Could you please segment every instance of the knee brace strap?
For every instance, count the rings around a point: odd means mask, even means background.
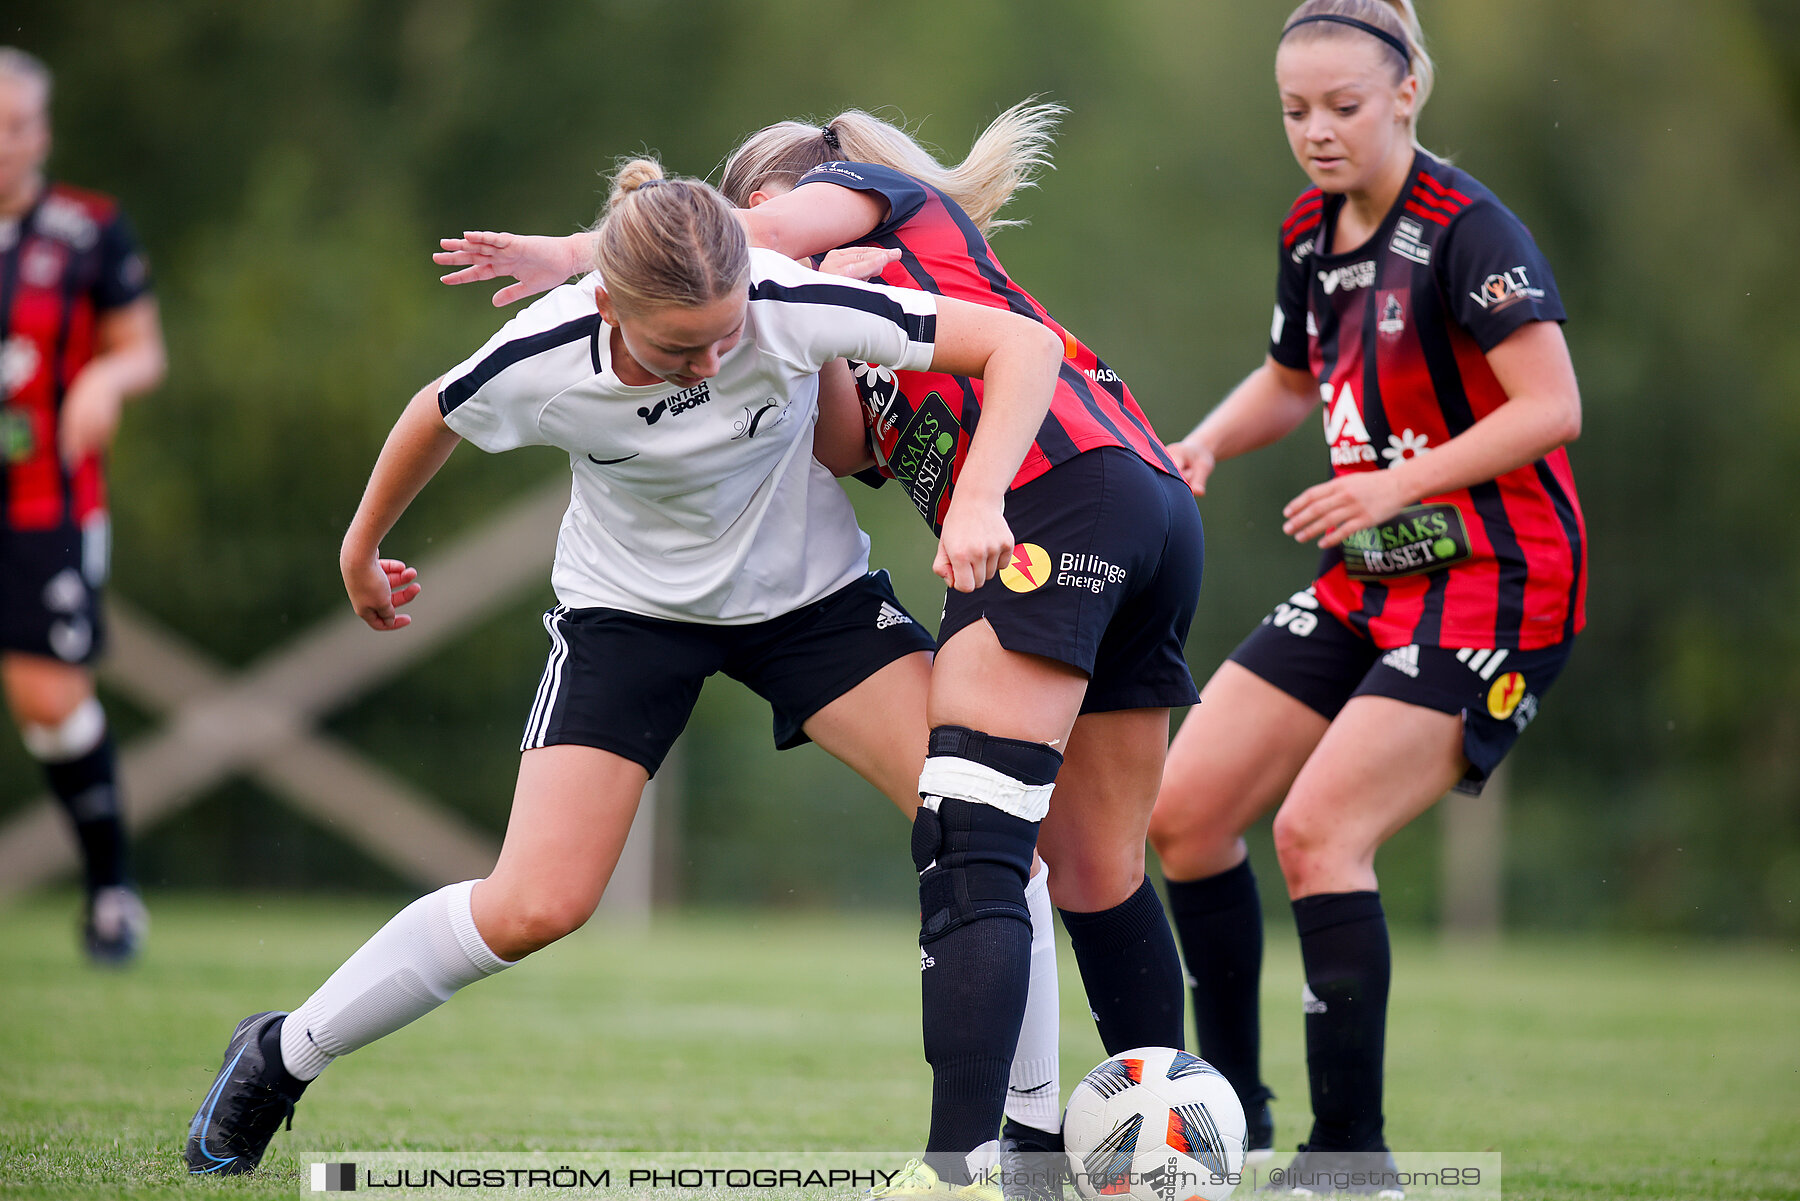
[[[993,736],[963,727],[941,726],[931,730],[928,756],[920,777],[919,791],[922,797],[954,798],[978,802],[1033,823],[1043,820],[1063,756],[1044,744]]]
[[[1024,892],[1037,837],[1037,824],[987,805],[955,798],[934,798],[919,810],[913,829],[912,855],[920,875],[921,945],[929,944],[970,922],[989,917],[1010,917],[1031,924]]]
[[[1063,760],[1062,754],[1047,744],[997,736],[966,727],[945,725],[935,727],[929,732],[928,757],[955,757],[983,764],[1029,785],[1049,785],[1054,783]]]
[[[76,760],[87,754],[100,744],[106,733],[106,720],[103,708],[97,698],[90,697],[78,705],[63,721],[56,725],[21,724],[20,737],[32,757],[44,763],[58,763]]]

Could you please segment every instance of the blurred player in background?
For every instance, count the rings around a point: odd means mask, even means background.
[[[1565,316],[1548,266],[1523,224],[1474,178],[1420,148],[1414,130],[1433,78],[1416,18],[1407,0],[1307,0],[1286,22],[1275,69],[1290,147],[1315,186],[1299,196],[1281,227],[1278,296],[1267,360],[1171,451],[1198,495],[1218,462],[1274,442],[1321,409],[1334,476],[1286,505],[1284,533],[1324,548],[1317,580],[1277,607],[1216,672],[1174,742],[1151,829],[1191,974],[1201,1053],[1233,1082],[1251,1119],[1252,1150],[1273,1144],[1258,1060],[1262,915],[1242,833],[1275,805],[1274,841],[1298,925],[1305,971],[1304,1016],[1314,1122],[1295,1169],[1392,1168],[1382,1130],[1383,1052],[1391,953],[1373,865],[1378,847],[1450,789],[1476,793],[1534,716],[1584,621],[1586,537],[1566,451],[1581,427],[1580,394],[1560,325]]]
[[[50,149],[51,73],[40,60],[16,48],[0,47],[0,682],[21,736],[72,822],[82,853],[86,894],[83,942],[96,962],[122,963],[134,956],[148,927],[144,907],[130,880],[113,745],[89,666],[102,647],[100,591],[108,572],[109,532],[103,463],[126,399],[154,388],[165,374],[164,346],[148,272],[129,224],[112,198],[45,180],[44,168]]]
[[[1144,874],[1144,833],[1165,753],[1170,709],[1196,699],[1181,649],[1197,599],[1203,551],[1199,518],[1185,485],[1123,380],[1009,277],[984,237],[1004,202],[1044,163],[1056,106],[1023,104],[997,118],[961,164],[947,169],[900,128],[853,110],[819,125],[786,121],[753,134],[727,161],[722,188],[740,206],[753,243],[803,258],[847,247],[871,248],[883,282],[1027,316],[1055,334],[1064,352],[1052,405],[1005,490],[1005,511],[1019,544],[997,579],[970,591],[959,578],[947,595],[930,700],[931,736],[912,848],[921,877],[921,949],[925,1050],[935,1077],[927,1155],[882,1192],[889,1196],[992,1189],[994,1160],[1003,1179],[1051,1196],[1060,1188],[1043,1170],[1061,1157],[1007,1161],[1060,1147],[1055,1101],[1048,1116],[1001,1123],[1018,1098],[1019,1045],[1033,957],[1022,894],[1033,844],[1039,842],[1106,1051],[1183,1043],[1180,964],[1163,910]],[[935,530],[965,490],[993,483],[965,470],[973,432],[992,422],[979,380],[875,362],[831,365],[822,378],[820,456],[841,474],[871,466],[895,481]],[[496,298],[528,293],[580,265],[581,237],[561,242],[565,259],[543,240],[486,235],[448,242],[440,262],[477,265],[464,279],[509,272],[522,280]],[[545,272],[507,257],[544,251]]]

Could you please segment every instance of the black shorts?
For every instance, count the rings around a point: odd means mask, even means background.
[[[1463,754],[1471,766],[1455,790],[1476,795],[1540,708],[1541,698],[1559,676],[1572,649],[1569,641],[1530,651],[1412,645],[1384,650],[1323,609],[1310,587],[1283,602],[1228,657],[1330,720],[1352,696],[1380,696],[1459,716],[1463,719]]]
[[[687,721],[706,677],[721,671],[750,688],[772,704],[776,747],[787,749],[810,741],[801,728],[813,715],[887,665],[913,652],[935,650],[935,641],[901,606],[884,571],[874,571],[806,607],[768,621],[745,625],[713,625],[663,620],[605,608],[553,608],[543,619],[553,645],[520,749],[566,744],[596,747],[635,761],[654,774]]]
[[[104,514],[97,514],[80,527],[71,523],[48,531],[19,531],[0,526],[0,649],[51,657],[72,664],[87,664],[102,651],[101,589],[107,576],[109,548],[108,525]]]
[[[1183,650],[1197,602],[1204,556],[1201,522],[1191,491],[1183,481],[1157,470],[1130,451],[1109,447],[1085,452],[1006,494],[1005,515],[1017,543],[1012,563],[973,593],[948,591],[939,634],[940,642],[985,617],[1005,649],[1044,656],[1073,666],[1090,675],[1081,713],[1193,705],[1199,699]]]

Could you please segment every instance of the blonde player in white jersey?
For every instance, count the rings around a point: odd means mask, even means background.
[[[842,357],[984,378],[988,399],[956,502],[945,519],[935,569],[961,589],[993,577],[1013,545],[1000,502],[1047,410],[1062,357],[1061,341],[1036,322],[992,308],[820,275],[770,251],[751,250],[728,202],[701,181],[663,179],[659,165],[639,159],[621,168],[597,242],[597,272],[536,302],[470,359],[414,396],[388,438],[344,543],[340,564],[354,608],[373,629],[394,631],[410,621],[399,609],[420,592],[415,572],[377,546],[461,439],[493,452],[538,443],[568,450],[575,479],[552,574],[560,605],[546,617],[553,651],[528,722],[508,831],[492,874],[421,897],[384,926],[293,1013],[265,1012],[241,1021],[189,1128],[185,1157],[192,1173],[251,1172],[304,1088],[332,1060],[414,1021],[456,992],[579,928],[593,912],[621,851],[643,787],[684,724],[704,677],[723,669],[771,700],[779,741],[814,739],[890,792],[917,766],[917,747],[872,735],[898,703],[889,684],[915,688],[921,717],[928,637],[904,615],[882,575],[867,572],[867,543],[837,482],[811,458],[820,368]]]

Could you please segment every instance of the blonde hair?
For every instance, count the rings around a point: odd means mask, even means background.
[[[901,171],[947,194],[968,214],[982,233],[1025,222],[998,219],[996,215],[1016,191],[1035,185],[1037,174],[1051,166],[1050,150],[1058,120],[1066,108],[1030,98],[1005,110],[978,136],[963,161],[947,168],[902,127],[856,109],[845,111],[821,125],[787,120],[750,135],[726,162],[721,189],[733,203],[746,207],[751,193],[769,184],[792,186],[806,172],[828,161],[865,162]]]
[[[700,307],[744,287],[749,269],[748,239],[731,206],[718,191],[699,179],[665,178],[661,163],[643,158],[622,161],[615,172],[607,205],[596,227],[595,262],[607,292],[621,311],[633,313],[656,307]]]
[[[1408,48],[1405,64],[1396,63],[1400,70],[1395,82],[1403,82],[1409,73],[1418,79],[1418,90],[1408,130],[1415,145],[1419,145],[1416,129],[1419,115],[1430,96],[1435,79],[1435,66],[1426,49],[1423,32],[1412,0],[1305,0],[1285,21],[1281,40],[1313,41],[1331,38],[1370,35],[1351,26],[1331,21],[1311,21],[1296,29],[1297,23],[1316,17],[1342,17],[1372,25],[1398,40]],[[1388,47],[1396,60],[1402,56]]]

